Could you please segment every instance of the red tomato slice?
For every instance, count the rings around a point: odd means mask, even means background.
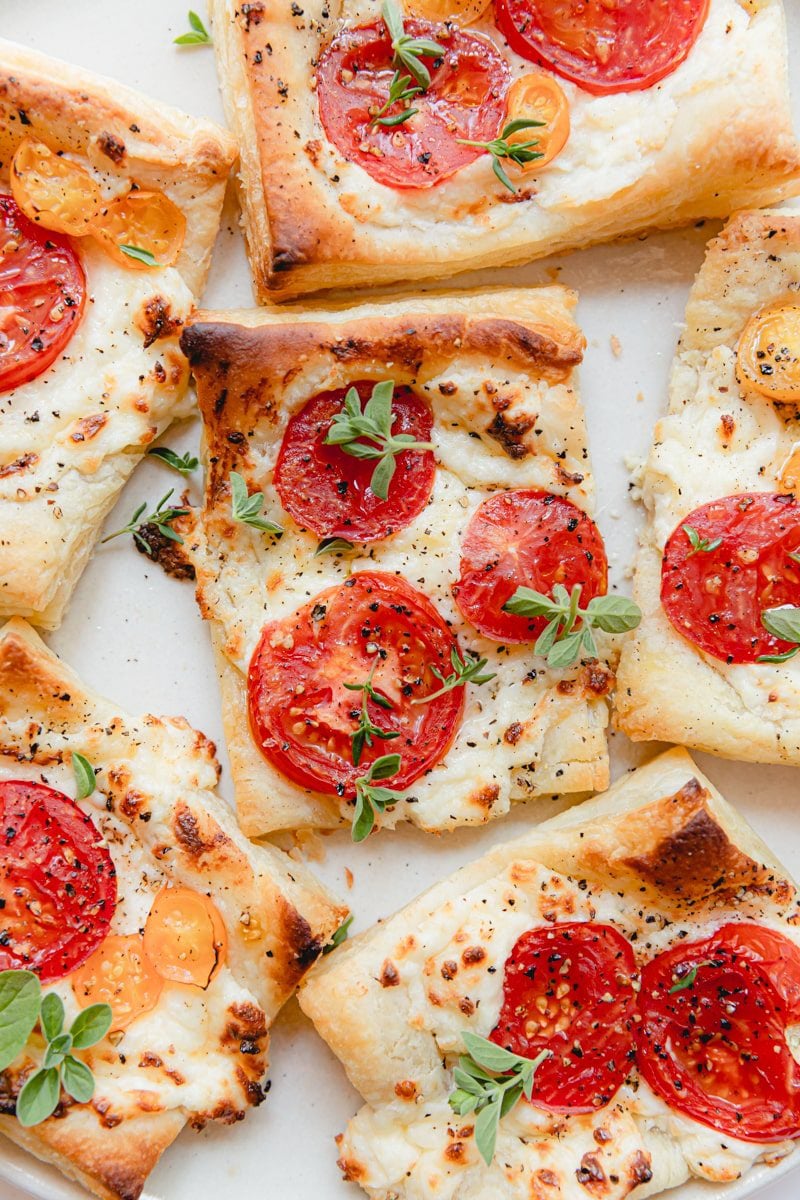
[[[749,493],[730,496],[707,504],[691,512],[667,540],[662,563],[661,602],[670,621],[682,636],[709,655],[729,663],[754,663],[760,656],[780,654],[791,646],[765,630],[760,616],[765,610],[785,605],[800,606],[800,564],[789,556],[800,551],[800,509],[792,495],[769,493]],[[722,543],[713,550],[692,553],[692,544],[683,526],[696,530],[699,537],[710,543],[720,537]]]
[[[519,937],[506,963],[502,1011],[489,1039],[513,1053],[533,1059],[545,1049],[552,1053],[538,1068],[535,1076],[532,1103],[553,1112],[590,1112],[607,1104],[627,1077],[634,1051],[633,1028],[636,1004],[633,980],[636,970],[632,944],[610,925],[587,922],[560,924],[532,930]]]
[[[602,536],[589,516],[567,499],[544,491],[519,490],[494,494],[477,507],[463,539],[459,579],[452,589],[455,599],[465,618],[486,637],[502,642],[522,643],[536,640],[546,625],[545,617],[530,618],[502,611],[504,605],[521,585],[549,595],[557,582],[570,591],[575,584],[582,584],[581,606],[607,591],[607,561]]]
[[[69,342],[83,314],[86,290],[85,276],[79,259],[67,238],[34,224],[20,211],[12,197],[0,194],[0,392],[13,389],[37,377],[51,365]]]
[[[363,543],[383,538],[407,526],[425,506],[432,490],[435,474],[435,460],[431,451],[406,451],[395,456],[395,471],[385,501],[376,497],[368,487],[378,460],[360,460],[345,453],[339,446],[323,444],[335,414],[343,408],[345,388],[316,394],[289,422],[282,441],[273,480],[284,508],[301,525],[322,537],[335,536]],[[394,434],[410,434],[417,441],[430,442],[433,422],[428,404],[408,387],[395,387],[392,405]],[[363,406],[370,396],[374,385],[368,381],[355,384]]]
[[[34,971],[44,983],[67,975],[86,960],[105,937],[116,907],[116,875],[111,857],[91,819],[68,797],[42,784],[19,781],[0,781],[0,829],[2,833],[2,862],[0,870],[0,970],[16,968]]]
[[[457,642],[441,617],[424,595],[402,579],[385,573],[363,572],[320,594],[287,619],[266,625],[250,665],[248,685],[251,728],[263,754],[280,772],[302,786],[327,794],[353,797],[356,780],[376,758],[395,752],[403,756],[400,771],[386,781],[386,786],[398,791],[410,785],[444,756],[452,741],[464,707],[463,688],[454,689],[427,703],[414,705],[412,700],[436,692],[441,685],[430,669],[435,666],[445,675],[451,673],[450,654]],[[353,765],[351,734],[358,728],[362,693],[345,689],[344,683],[363,683],[374,667],[373,688],[393,705],[390,709],[368,700],[368,714],[376,725],[399,736],[388,741],[375,737],[371,748],[365,745],[359,766]]]
[[[655,958],[643,968],[639,1003],[642,1019],[637,1028],[639,1070],[650,1087],[674,1109],[717,1131],[746,1141],[775,1142],[800,1136],[800,1067],[793,1058],[786,1041],[786,1028],[800,1023],[800,949],[782,934],[756,924],[726,924],[705,941],[679,945]]]
[[[688,56],[706,21],[710,0],[629,0],[613,4],[605,0],[496,0],[496,17],[499,28],[513,50],[526,59],[541,64],[593,94],[600,94],[647,89],[675,70]]]
[[[396,188],[429,188],[473,161],[483,151],[457,143],[459,138],[486,142],[498,136],[503,121],[510,70],[489,40],[451,27],[407,19],[403,25],[408,36],[430,38],[447,48],[442,59],[422,59],[431,74],[431,84],[425,92],[413,98],[412,106],[419,113],[400,126],[390,127],[372,124],[372,117],[387,101],[394,72],[391,43],[383,22],[346,30],[336,37],[322,53],[317,71],[320,116],[327,136],[346,159],[363,167],[377,182]],[[384,115],[392,117],[403,110],[398,102]]]

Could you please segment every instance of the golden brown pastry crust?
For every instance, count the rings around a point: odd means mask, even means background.
[[[328,288],[435,277],[460,271],[514,264],[650,228],[680,225],[700,217],[724,216],[746,204],[765,204],[796,192],[800,178],[800,153],[791,129],[782,0],[713,0],[708,28],[716,31],[693,50],[678,83],[671,78],[647,93],[633,93],[636,108],[609,106],[607,97],[588,112],[584,131],[579,113],[593,98],[566,84],[574,111],[572,143],[580,136],[583,150],[568,167],[582,181],[560,199],[547,197],[548,173],[525,178],[527,188],[514,198],[496,182],[485,160],[424,193],[382,187],[330,147],[319,119],[313,65],[345,18],[355,24],[379,19],[379,4],[363,0],[349,6],[317,0],[298,5],[212,0],[209,6],[226,111],[241,148],[241,198],[256,294],[261,303]],[[591,195],[596,179],[618,162],[621,143],[630,141],[629,161],[602,194]],[[517,72],[534,69],[510,52],[489,22],[471,28],[494,38]],[[675,108],[667,132],[651,154],[665,106]],[[557,179],[565,158],[549,172]]]
[[[789,469],[800,443],[800,419],[793,405],[777,406],[738,382],[735,359],[739,336],[751,315],[800,287],[800,216],[790,211],[739,212],[709,246],[686,309],[686,327],[678,346],[670,385],[669,414],[656,425],[654,446],[643,474],[643,499],[649,514],[638,555],[634,594],[644,614],[642,624],[623,645],[615,704],[616,725],[635,740],[665,740],[743,761],[800,764],[800,665],[795,659],[782,665],[757,664],[728,665],[697,651],[669,622],[660,602],[662,552],[666,539],[694,508],[711,500],[741,492],[785,492],[797,487]]]
[[[238,153],[230,133],[213,123],[189,116],[177,109],[150,99],[111,79],[62,62],[0,38],[0,175],[5,175],[17,146],[25,137],[39,138],[55,151],[63,151],[85,159],[113,189],[134,180],[140,187],[163,191],[177,204],[187,218],[187,234],[177,267],[192,292],[199,296],[206,281],[229,173]]]
[[[212,744],[180,718],[130,717],[85,687],[74,673],[52,654],[24,622],[12,619],[0,632],[0,768],[7,779],[17,771],[40,770],[45,777],[69,761],[73,750],[84,754],[98,771],[105,811],[130,845],[168,879],[210,895],[225,920],[229,950],[226,962],[238,997],[228,1005],[220,1043],[210,1018],[204,1052],[235,1056],[234,1083],[220,1079],[204,1096],[203,1106],[181,1101],[180,1083],[168,1099],[153,1098],[151,1073],[168,1075],[168,1064],[137,1051],[125,1070],[143,1069],[138,1091],[131,1087],[129,1104],[114,1091],[104,1100],[105,1076],[99,1075],[96,1099],[89,1105],[65,1105],[52,1119],[24,1131],[12,1116],[25,1062],[0,1076],[0,1130],[14,1141],[53,1164],[106,1200],[136,1200],[150,1170],[187,1121],[199,1128],[208,1120],[236,1121],[261,1100],[269,1024],[347,913],[308,872],[273,847],[255,847],[241,834],[229,809],[213,790],[219,771]],[[118,885],[121,900],[131,877],[118,861]]]
[[[628,934],[644,959],[676,938],[700,938],[706,930],[732,918],[767,922],[790,933],[797,922],[797,888],[777,859],[681,749],[672,750],[617,782],[605,794],[565,812],[514,841],[497,847],[418,897],[398,913],[353,938],[318,965],[301,987],[299,1002],[367,1102],[338,1141],[344,1177],[360,1183],[374,1200],[453,1194],[475,1200],[488,1193],[527,1197],[526,1181],[547,1173],[549,1186],[570,1198],[585,1194],[574,1182],[586,1147],[606,1146],[604,1196],[618,1200],[643,1183],[649,1195],[683,1182],[690,1173],[717,1180],[737,1178],[710,1161],[695,1163],[690,1147],[684,1163],[677,1133],[638,1107],[636,1090],[624,1091],[592,1116],[556,1120],[557,1128],[533,1125],[527,1136],[510,1119],[493,1166],[486,1169],[474,1149],[472,1119],[457,1122],[445,1103],[464,1028],[486,1036],[497,1019],[505,956],[524,929],[559,921],[610,920]]]
[[[583,416],[573,385],[573,370],[582,357],[584,341],[570,314],[576,298],[561,288],[489,291],[413,298],[322,313],[314,309],[196,314],[181,338],[197,380],[208,468],[204,509],[179,525],[197,573],[198,602],[211,628],[223,696],[223,718],[241,824],[252,837],[280,828],[335,825],[350,817],[346,802],[297,788],[263,758],[249,730],[246,671],[263,623],[295,608],[311,595],[346,579],[350,570],[392,570],[415,582],[432,599],[468,647],[502,661],[497,683],[468,694],[466,718],[441,766],[411,789],[416,799],[396,814],[431,830],[483,823],[507,810],[511,797],[603,789],[608,783],[605,698],[614,677],[605,662],[580,666],[562,675],[531,669],[530,647],[499,647],[479,637],[454,608],[450,587],[457,577],[460,536],[471,509],[495,488],[538,487],[564,495],[591,512],[592,494]],[[412,526],[350,558],[316,557],[317,536],[301,528],[280,508],[271,474],[287,420],[312,394],[359,380],[387,378],[419,388],[433,412],[441,488]],[[266,495],[269,514],[286,531],[278,544],[231,520],[230,474],[235,470]],[[500,694],[509,683],[515,688],[514,712],[503,710]],[[484,754],[465,731],[470,720],[473,731],[486,738]],[[481,708],[490,694],[498,714]]]

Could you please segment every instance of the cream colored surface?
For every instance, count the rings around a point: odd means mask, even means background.
[[[249,664],[265,622],[287,617],[310,597],[360,571],[375,570],[402,575],[430,598],[465,647],[486,658],[496,680],[467,690],[465,713],[451,749],[435,768],[411,787],[383,821],[388,827],[406,819],[429,831],[483,823],[507,812],[513,800],[545,793],[589,791],[607,786],[606,693],[611,679],[605,664],[555,672],[538,661],[533,672],[529,646],[501,646],[478,635],[458,610],[450,590],[459,573],[460,538],[479,503],[499,488],[539,488],[565,495],[591,513],[593,493],[583,415],[570,372],[535,365],[492,342],[492,318],[503,318],[520,337],[545,335],[580,354],[582,339],[572,320],[574,297],[562,288],[388,302],[325,314],[307,308],[295,314],[199,313],[188,335],[197,341],[195,370],[207,426],[207,455],[216,464],[200,520],[185,529],[187,546],[197,570],[200,608],[211,623],[223,693],[223,709],[240,819],[251,837],[282,828],[350,822],[353,805],[301,790],[264,759],[253,740],[248,721],[246,683]],[[414,384],[432,406],[437,467],[433,496],[408,528],[352,554],[315,556],[317,536],[300,528],[282,509],[271,478],[287,421],[313,394],[367,377]],[[251,491],[265,491],[265,515],[285,530],[279,541],[230,520],[228,471],[244,473]],[[430,347],[416,370],[404,362],[382,363],[379,340],[424,315],[432,321]],[[242,343],[236,329],[287,328],[294,319],[297,348],[286,381],[273,377],[281,351],[266,341]],[[513,458],[489,429],[501,410],[509,425],[534,426],[519,442],[520,455]],[[329,354],[323,341],[354,337],[366,349],[363,362]],[[270,375],[253,407],[250,382],[239,370],[256,356]],[[211,415],[218,387],[214,364],[225,361],[226,402],[219,422]],[[249,434],[240,450],[228,435],[240,427]],[[469,331],[485,350],[467,346]],[[447,324],[467,317],[467,326]]]
[[[800,216],[776,212],[744,213],[734,218],[710,248],[688,302],[685,330],[678,347],[670,384],[669,414],[657,425],[653,447],[642,478],[642,493],[648,515],[637,566],[635,597],[645,613],[643,622],[623,650],[616,703],[617,725],[633,738],[671,741],[741,760],[800,764],[800,659],[782,664],[727,664],[698,651],[674,629],[662,609],[660,598],[662,552],[667,539],[693,509],[714,499],[741,492],[788,491],[785,469],[800,440],[800,420],[792,405],[777,405],[739,383],[735,369],[738,338],[752,314],[800,287]]]
[[[652,227],[682,224],[703,216],[722,216],[745,204],[764,204],[799,190],[800,152],[790,129],[782,0],[713,0],[705,27],[684,64],[647,91],[595,97],[564,80],[571,107],[572,133],[563,154],[538,175],[524,176],[524,188],[515,199],[496,179],[487,155],[431,189],[395,189],[376,183],[362,167],[348,162],[327,139],[319,117],[313,67],[322,49],[341,28],[379,19],[380,0],[308,0],[296,14],[289,6],[241,5],[234,0],[211,0],[210,8],[227,117],[241,147],[241,193],[256,293],[262,302],[338,286],[437,277],[442,273],[511,264]],[[494,41],[515,77],[534,69],[506,46],[488,12],[469,29]]]
[[[86,276],[86,311],[63,352],[45,372],[13,390],[0,393],[0,616],[21,615],[48,630],[58,626],[103,522],[146,447],[174,420],[188,415],[192,406],[185,394],[189,375],[177,345],[179,333],[205,280],[235,149],[225,130],[146,99],[119,85],[0,39],[0,191],[8,192],[8,165],[18,142],[25,136],[38,138],[91,170],[107,197],[126,192],[132,183],[165,191],[187,216],[187,237],[176,267],[145,271],[129,270],[114,263],[90,237],[74,242]]]
[[[587,1159],[599,1163],[605,1179],[602,1195],[609,1200],[656,1195],[695,1176],[716,1183],[735,1180],[760,1158],[778,1159],[791,1152],[792,1144],[760,1145],[732,1140],[671,1111],[633,1072],[608,1105],[586,1116],[561,1117],[521,1103],[501,1122],[497,1153],[487,1168],[474,1144],[473,1119],[455,1117],[447,1102],[464,1030],[489,1036],[502,1005],[503,967],[516,939],[527,930],[556,921],[595,920],[611,924],[633,938],[639,964],[681,939],[700,940],[721,923],[738,918],[766,923],[797,941],[795,888],[776,859],[681,750],[673,750],[616,784],[607,793],[496,849],[430,890],[382,925],[373,927],[315,970],[300,990],[301,1005],[340,1060],[367,1103],[349,1123],[339,1145],[341,1167],[376,1200],[485,1200],[528,1200],[538,1186],[568,1200],[585,1200],[587,1189],[578,1176]],[[671,876],[671,891],[654,886],[653,870]],[[753,863],[771,883],[765,891],[752,871]],[[698,885],[707,889],[690,901],[680,896]]]

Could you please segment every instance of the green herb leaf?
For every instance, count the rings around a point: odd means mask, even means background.
[[[696,965],[684,976],[677,981],[669,990],[670,995],[689,989],[694,985],[698,974],[699,967]]]
[[[54,992],[48,992],[41,1001],[40,1019],[44,1036],[51,1042],[62,1034],[64,1019],[64,1007],[60,997]]]
[[[76,782],[76,800],[82,800],[93,794],[96,786],[96,776],[94,768],[87,758],[78,752],[72,751],[71,761]]]
[[[95,1081],[91,1071],[84,1063],[69,1054],[64,1060],[62,1066],[62,1082],[66,1092],[79,1103],[87,1103],[92,1099],[95,1089]]]
[[[542,158],[544,154],[534,149],[538,144],[538,139],[515,143],[508,140],[513,134],[522,130],[542,127],[546,123],[530,119],[518,118],[506,124],[499,137],[486,142],[457,138],[458,143],[479,148],[492,156],[492,167],[495,174],[505,188],[516,194],[517,189],[503,169],[500,160],[507,159],[521,165]]]
[[[189,31],[173,39],[175,45],[206,45],[211,44],[212,40],[210,35],[199,16],[196,12],[189,10],[188,15],[188,20],[190,27]]]
[[[687,559],[692,557],[695,553],[708,553],[718,548],[722,542],[722,538],[718,537],[713,539],[701,538],[700,534],[691,526],[684,524],[682,527],[688,538],[692,548],[687,555]]]
[[[129,523],[123,527],[105,536],[99,544],[103,544],[119,536],[130,533],[147,554],[152,555],[152,549],[147,541],[139,535],[139,530],[148,525],[153,525],[164,537],[183,545],[183,538],[171,528],[171,523],[180,517],[187,515],[190,510],[183,508],[166,507],[167,503],[175,489],[170,489],[161,499],[151,514],[145,515],[147,504],[143,503],[136,509]]]
[[[94,1045],[103,1039],[109,1031],[112,1021],[112,1011],[109,1005],[104,1003],[98,1003],[90,1006],[79,1013],[71,1027],[72,1044],[75,1049],[85,1049]]]
[[[383,812],[401,798],[398,793],[386,788],[374,786],[374,781],[388,778],[400,771],[401,757],[398,753],[377,758],[370,766],[365,775],[356,780],[356,795],[352,831],[352,841],[361,842],[370,834],[375,824],[376,815]]]
[[[393,64],[398,71],[404,71],[415,80],[419,91],[427,89],[431,81],[430,71],[422,61],[422,57],[438,58],[446,52],[444,47],[431,39],[411,37],[405,33],[401,9],[395,0],[383,0],[382,11],[383,18],[390,36],[394,55]]]
[[[761,618],[763,626],[774,636],[791,643],[800,643],[800,607],[786,605],[762,611]]]
[[[126,244],[120,244],[119,248],[125,255],[146,265],[152,267],[160,266],[152,253],[146,249],[132,245]]]
[[[555,669],[563,669],[572,665],[583,655],[595,657],[598,649],[592,631],[596,628],[614,634],[627,632],[637,627],[641,620],[641,610],[634,602],[624,597],[611,595],[594,597],[584,610],[580,606],[581,584],[574,585],[570,594],[562,585],[556,584],[552,596],[524,587],[518,587],[510,599],[503,607],[504,611],[528,617],[546,617],[548,622],[534,645],[534,652],[546,658],[548,665]]]
[[[514,1054],[484,1038],[466,1031],[462,1036],[467,1055],[461,1057],[453,1073],[455,1088],[449,1097],[450,1106],[461,1116],[476,1111],[475,1132],[476,1146],[487,1165],[491,1164],[495,1152],[499,1123],[511,1110],[523,1095],[531,1099],[536,1069],[552,1054],[549,1050],[544,1050],[534,1059],[528,1059]]]
[[[392,107],[399,102],[404,104],[423,91],[420,86],[412,86],[412,77],[396,70],[390,85],[387,101],[372,116],[370,124],[377,124],[387,127],[398,126],[417,114],[419,110],[408,106],[401,111],[391,116],[384,115]]]
[[[441,687],[425,696],[416,698],[410,702],[414,705],[428,703],[449,691],[470,682],[478,686],[490,681],[496,677],[496,673],[482,673],[489,659],[479,657],[473,653],[468,651],[463,659],[460,655],[458,649],[454,647],[450,656],[453,672],[445,677],[436,666],[431,666],[431,673],[441,681]]]
[[[39,1124],[52,1115],[58,1105],[60,1093],[60,1072],[54,1067],[38,1070],[29,1077],[19,1094],[16,1105],[16,1115],[19,1122],[23,1127],[30,1127]]]
[[[9,970],[0,972],[0,1071],[5,1070],[22,1052],[39,1018],[41,999],[41,986],[38,978],[34,973],[24,970]]]
[[[148,450],[148,456],[157,458],[182,475],[188,475],[199,466],[199,459],[187,452],[181,456],[168,447],[155,447]]]
[[[60,1067],[65,1057],[72,1049],[72,1036],[68,1033],[59,1035],[49,1042],[44,1056],[43,1065],[45,1069],[52,1067]]]
[[[405,451],[425,451],[434,449],[433,443],[416,441],[410,434],[392,434],[394,382],[387,379],[376,384],[363,411],[357,389],[350,388],[345,397],[343,408],[335,414],[325,438],[325,444],[338,445],[345,453],[363,460],[379,459],[369,486],[377,498],[386,500],[395,469],[395,455]]]
[[[273,522],[261,517],[264,501],[264,493],[260,491],[249,495],[246,482],[241,474],[232,471],[230,475],[231,494],[232,498],[231,507],[233,519],[263,532],[271,533],[279,538],[283,532],[281,527]]]
[[[358,726],[351,736],[352,746],[352,760],[354,765],[358,766],[365,746],[372,748],[374,737],[384,740],[392,740],[400,736],[399,731],[387,731],[373,722],[368,711],[369,700],[383,709],[392,709],[394,706],[388,698],[375,691],[372,684],[376,663],[372,668],[366,680],[362,683],[344,683],[343,686],[348,690],[361,692],[361,705]]]
[[[350,915],[337,929],[332,936],[330,940],[323,949],[323,955],[327,955],[346,941],[349,934],[349,929],[353,921],[353,915]]]
[[[314,556],[319,556],[326,553],[343,554],[354,549],[354,544],[342,538],[337,537],[323,538],[318,545]]]

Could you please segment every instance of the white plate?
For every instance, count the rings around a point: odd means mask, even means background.
[[[599,519],[616,579],[623,579],[632,558],[640,512],[629,502],[627,461],[646,455],[654,422],[664,407],[668,372],[689,286],[714,225],[617,246],[602,247],[543,265],[475,277],[475,282],[545,282],[557,277],[581,292],[579,318],[589,342],[581,377],[599,496]],[[333,1138],[359,1104],[340,1067],[292,1002],[277,1021],[272,1041],[271,1091],[266,1103],[239,1126],[184,1133],[149,1179],[147,1200],[241,1200],[260,1193],[295,1200],[358,1200],[359,1190],[340,1181]],[[183,714],[222,745],[218,695],[208,641],[188,585],[175,583],[120,539],[99,551],[80,582],[64,625],[49,641],[89,682],[130,710]],[[185,0],[0,0],[0,34],[105,73],[197,114],[221,119],[211,49],[175,49],[171,39],[186,28]],[[438,839],[407,828],[355,848],[344,833],[326,839],[326,862],[311,867],[353,904],[356,930],[393,911],[427,886],[557,806],[545,801],[526,805],[484,830],[463,831]],[[780,854],[788,868],[800,876],[800,825],[796,813],[799,774],[793,770],[728,763],[700,756],[702,767]],[[0,1200],[83,1200],[85,1193],[0,1138]],[[234,207],[227,210],[205,301],[210,307],[253,303]],[[778,1182],[792,1165],[786,1161],[775,1169],[760,1168],[727,1189],[694,1184],[674,1191],[669,1200],[739,1200],[768,1185],[763,1200],[796,1200],[798,1176]],[[109,522],[117,528],[142,498],[154,499],[166,486],[164,469],[148,462],[139,467]],[[646,754],[618,735],[611,740],[615,776]],[[786,0],[792,33],[797,89],[800,93],[800,2]],[[198,428],[190,423],[168,438],[172,446],[197,446]],[[355,874],[352,892],[345,889],[344,866]],[[612,353],[611,337],[618,339],[622,353]],[[794,105],[800,128],[800,94]]]

